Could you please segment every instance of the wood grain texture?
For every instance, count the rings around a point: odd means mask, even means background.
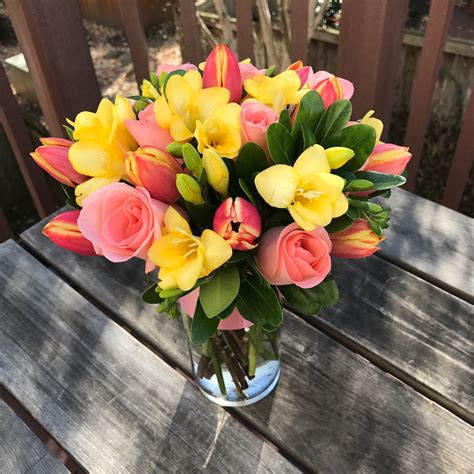
[[[67,473],[68,471],[54,456],[46,447],[29,429],[23,422],[3,400],[0,400],[0,471],[3,474],[16,474],[20,473],[43,474]]]
[[[237,23],[237,40],[239,59],[242,60],[248,58],[250,58],[253,63],[254,61],[253,47],[254,49],[253,35],[252,0],[239,0],[235,2],[235,11]]]
[[[382,201],[392,209],[391,214],[390,226],[387,232],[387,238],[381,246],[381,250],[378,254],[386,258],[431,282],[465,299],[472,301],[474,285],[473,279],[474,237],[473,219],[447,208],[403,190],[394,189],[390,199]]]
[[[342,456],[337,473],[352,468],[354,459],[361,459],[360,465],[370,469],[384,457],[395,465],[403,463],[391,444],[383,446],[387,439],[398,438],[400,433],[410,439],[414,450],[404,447],[408,461],[421,468],[425,457],[435,457],[441,467],[444,461],[429,449],[429,439],[441,437],[435,449],[454,461],[459,454],[448,453],[449,437],[438,434],[439,424],[443,418],[464,436],[466,424],[444,410],[382,372],[360,357],[345,349],[296,317],[287,314],[283,333],[284,363],[282,379],[272,402],[265,401],[238,412],[282,449],[287,451],[306,467],[330,471],[334,458]],[[165,352],[172,362],[189,372],[184,336],[179,325],[163,316],[154,317],[152,308],[141,303],[136,290],[129,288],[142,280],[143,262],[132,262],[116,265],[97,259],[84,259],[55,247],[33,227],[23,235],[24,240],[38,252],[61,273],[66,273],[81,291],[95,299],[101,299],[108,308],[161,351]],[[383,426],[370,440],[377,458],[365,453],[363,430],[370,431]],[[359,325],[359,298],[353,298],[350,313],[355,326]],[[393,338],[390,351],[400,350],[399,358],[403,357],[404,343]],[[353,380],[353,371],[358,374],[353,386],[342,389],[345,380]],[[389,424],[382,416],[388,410],[392,410]],[[469,459],[461,457],[461,465],[466,465]],[[364,379],[372,380],[372,384],[364,385]],[[343,369],[337,370],[337,364],[342,364]],[[455,373],[445,375],[454,379]],[[323,447],[332,447],[327,453]],[[389,266],[383,260],[377,259],[384,265]],[[313,443],[320,443],[318,450]],[[417,278],[407,274],[407,278]],[[382,318],[378,312],[375,317]]]
[[[0,286],[3,290],[0,296],[0,381],[86,470],[97,472],[251,472],[298,472],[298,470],[269,445],[224,410],[209,402],[179,374],[50,271],[12,241],[0,245]]]

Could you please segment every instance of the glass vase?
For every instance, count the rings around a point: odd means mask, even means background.
[[[235,330],[219,329],[205,343],[198,345],[191,343],[191,328],[192,318],[181,308],[181,313],[188,341],[193,375],[202,393],[217,405],[239,407],[255,403],[271,393],[277,384],[280,374],[280,329],[272,332],[266,331],[259,327],[253,326]]]

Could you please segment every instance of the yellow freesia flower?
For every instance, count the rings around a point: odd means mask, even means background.
[[[160,95],[158,91],[149,80],[144,79],[142,83],[141,89],[143,97],[149,97],[155,99],[159,99]]]
[[[264,75],[256,75],[244,82],[244,87],[247,93],[252,97],[256,99],[260,102],[271,107],[275,112],[280,113],[286,106],[291,105],[299,104],[300,100],[310,89],[300,90],[301,82],[297,73],[292,70],[287,70],[271,78]]]
[[[241,109],[240,104],[232,103],[216,108],[213,112],[203,123],[198,120],[196,124],[195,136],[198,142],[198,150],[202,153],[207,149],[212,149],[222,156],[230,158],[236,157],[240,151],[241,145],[240,117]]]
[[[369,110],[365,115],[360,121],[361,124],[365,124],[371,126],[375,129],[376,133],[376,143],[380,143],[380,139],[383,131],[383,122],[379,119],[371,116],[375,113],[374,110]]]
[[[343,215],[348,210],[348,201],[343,193],[344,183],[343,178],[330,173],[332,161],[334,167],[340,167],[355,154],[351,150],[341,147],[337,150],[331,149],[326,150],[319,145],[313,145],[304,151],[295,162],[294,166],[280,164],[272,166],[261,172],[255,177],[255,184],[259,193],[270,206],[278,208],[288,209],[295,222],[302,228],[307,231],[328,225],[332,219]],[[327,159],[329,154],[331,161]],[[341,154],[341,158],[336,157]]]
[[[138,145],[126,128],[125,120],[135,120],[135,115],[132,107],[128,100],[118,96],[113,104],[109,99],[102,99],[96,112],[82,112],[77,115],[74,121],[67,120],[74,128],[73,137],[77,140],[70,148],[68,157],[74,169],[80,173],[92,178],[74,188],[77,202],[81,206],[83,200],[95,190],[112,182],[119,181],[125,173],[125,156],[128,151],[136,149]]]
[[[209,185],[223,197],[225,198],[228,196],[229,178],[229,171],[220,155],[213,149],[208,148],[204,150],[202,160],[202,165],[206,172],[207,178]]]
[[[165,235],[156,241],[149,250],[149,257],[159,268],[159,286],[163,289],[173,289],[177,287],[183,291],[188,291],[193,287],[198,279],[206,276],[229,260],[232,254],[232,249],[228,243],[215,232],[209,229],[204,230],[201,237],[194,236],[187,222],[176,209],[170,206],[164,215],[164,229]]]
[[[182,76],[177,74],[170,77],[166,85],[166,95],[161,95],[155,102],[153,108],[158,125],[162,128],[169,130],[171,135],[175,141],[181,142],[190,140],[193,136],[196,128],[197,121],[203,122],[211,116],[215,109],[228,103],[230,95],[229,91],[222,87],[213,87],[202,89],[202,78],[199,72],[191,69]]]

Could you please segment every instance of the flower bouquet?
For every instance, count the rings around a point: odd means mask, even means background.
[[[183,320],[192,359],[193,373],[200,388],[209,398],[222,405],[245,405],[259,400],[275,387],[280,373],[279,329],[283,321],[282,301],[303,315],[316,315],[323,307],[336,304],[340,293],[330,271],[332,258],[364,258],[377,251],[389,219],[389,209],[379,202],[390,195],[390,189],[405,183],[403,172],[411,156],[407,148],[381,142],[382,123],[369,112],[359,121],[351,121],[353,84],[324,71],[316,72],[299,61],[277,75],[272,68],[259,70],[247,61],[239,62],[229,48],[219,44],[200,67],[190,64],[173,67],[164,64],[143,83],[141,95],[101,101],[96,112],[82,112],[66,126],[70,139],[46,138],[31,156],[45,170],[62,183],[72,210],[59,215],[46,225],[43,233],[59,246],[83,255],[101,255],[113,262],[123,262],[135,257],[145,260],[146,273],[158,268],[156,283],[142,294],[145,302],[158,305],[157,311]]]

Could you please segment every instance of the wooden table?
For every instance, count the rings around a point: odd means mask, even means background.
[[[24,233],[20,244],[9,240],[0,246],[0,382],[6,403],[0,401],[0,473],[62,472],[66,469],[29,428],[32,424],[75,470],[95,472],[220,472],[224,473],[289,472],[474,472],[474,416],[472,290],[472,219],[403,191],[394,192],[391,234],[377,256],[359,261],[336,261],[334,270],[342,295],[338,305],[313,318],[304,318],[286,311],[283,334],[282,377],[275,394],[245,409],[223,409],[207,401],[190,381],[188,354],[180,321],[171,321],[140,301],[139,292],[147,286],[141,261],[115,265],[103,259],[80,257],[57,248],[41,235],[42,221]],[[23,411],[22,421],[15,412]]]

